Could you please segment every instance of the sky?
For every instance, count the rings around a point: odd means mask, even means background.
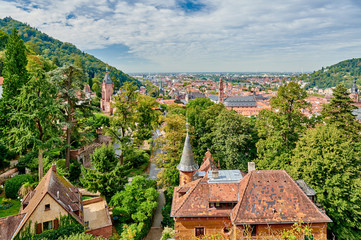
[[[127,73],[140,72],[305,72],[317,70],[347,59],[361,57],[361,0],[355,0],[60,0],[14,0],[0,0],[0,19],[8,16],[26,23],[59,40],[72,43],[82,50]]]

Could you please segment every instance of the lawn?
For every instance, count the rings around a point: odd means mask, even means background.
[[[4,217],[18,214],[20,210],[21,204],[20,200],[16,199],[15,200],[11,200],[11,201],[13,204],[14,205],[9,208],[10,209],[0,210],[0,218]],[[2,198],[3,200],[4,196],[0,196],[0,203],[2,203]]]

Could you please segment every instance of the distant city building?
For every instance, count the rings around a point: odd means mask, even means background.
[[[101,84],[101,89],[102,95],[100,105],[101,109],[103,112],[108,114],[111,115],[113,114],[113,108],[111,107],[111,103],[114,90],[114,84],[110,78],[108,68],[106,69],[106,73],[103,80]]]

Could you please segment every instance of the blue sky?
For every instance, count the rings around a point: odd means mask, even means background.
[[[361,57],[361,1],[355,0],[202,0],[57,0],[19,0],[15,1],[0,0],[0,18],[8,16],[27,23],[62,41],[71,42],[81,49],[126,72],[150,72],[223,71],[311,71],[334,64],[345,59]]]

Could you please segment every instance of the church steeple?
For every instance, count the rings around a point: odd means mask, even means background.
[[[219,83],[219,90],[218,103],[223,103],[224,101],[224,89],[223,82],[222,78],[220,78]]]
[[[177,168],[180,172],[180,185],[183,185],[187,183],[192,181],[193,179],[194,172],[198,170],[199,168],[198,164],[196,163],[195,163],[192,149],[189,136],[188,129],[188,120],[187,123],[187,133],[183,149],[181,160],[179,164],[178,163]]]

